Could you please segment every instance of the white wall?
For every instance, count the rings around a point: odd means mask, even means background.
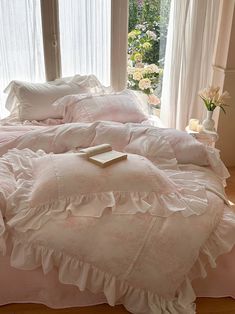
[[[221,3],[220,25],[218,29],[217,43],[217,47],[215,55],[213,79],[212,84],[216,86],[220,86],[224,91],[227,90],[230,94],[231,98],[230,103],[230,107],[227,108],[227,113],[225,116],[222,111],[216,113],[217,115],[217,130],[219,134],[219,139],[215,146],[221,151],[221,157],[227,166],[235,166],[235,0],[223,0]]]

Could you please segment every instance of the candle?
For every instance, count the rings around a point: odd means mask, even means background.
[[[196,131],[197,133],[197,128],[199,124],[199,120],[197,119],[190,119],[189,122],[189,129],[193,131]]]
[[[201,133],[203,130],[203,125],[202,124],[198,124],[197,127],[197,132]]]

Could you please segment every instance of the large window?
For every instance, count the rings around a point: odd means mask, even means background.
[[[3,92],[3,90],[12,79],[35,81],[45,81],[45,79],[43,48],[41,19],[40,6],[40,0],[1,0],[0,3],[0,117],[4,116],[8,113],[4,107],[6,96]]]
[[[126,73],[126,60],[127,38],[128,32],[128,88],[140,90],[149,95],[161,96],[161,84],[164,65],[165,48],[170,4],[170,0],[129,0],[129,30],[127,22],[128,1],[118,0],[0,0],[0,117],[2,118],[7,112],[4,107],[6,96],[3,91],[9,82],[14,79],[36,82],[55,79],[60,76],[71,76],[77,73],[84,74],[94,73],[105,85],[112,84],[117,90],[125,87]]]
[[[60,33],[61,55],[62,76],[70,76],[76,73],[84,74],[91,73],[95,74],[101,80],[103,84],[108,85],[110,84],[110,56],[111,22],[111,0],[59,0],[59,11]]]
[[[164,71],[165,51],[169,17],[170,5],[171,0],[129,0],[129,17],[128,50],[128,87],[135,90],[140,91],[148,95],[150,104],[152,103],[156,107],[160,105],[161,90]]]
[[[36,82],[55,79],[60,76],[71,76],[75,74],[95,74],[103,84],[108,85],[112,82],[113,86],[122,87],[125,76],[126,66],[126,60],[125,56],[127,31],[127,2],[122,0],[0,0],[0,119],[8,113],[4,107],[6,96],[3,92],[4,89],[11,80],[22,80]],[[116,63],[120,61],[120,55],[124,65],[124,70]],[[116,65],[111,67],[112,61]],[[115,55],[118,49],[118,56]],[[121,46],[123,40],[125,44]]]

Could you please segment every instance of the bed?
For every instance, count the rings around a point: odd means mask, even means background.
[[[103,87],[94,76],[76,77],[39,86],[13,81],[7,90],[9,94],[6,106],[13,113],[0,123],[0,206],[1,210],[0,223],[0,280],[5,283],[0,288],[0,304],[28,302],[42,303],[54,308],[94,305],[107,302],[111,305],[122,304],[132,313],[176,313],[195,313],[194,299],[198,296],[234,296],[232,260],[235,254],[235,217],[223,189],[228,173],[219,156],[218,151],[203,145],[186,133],[170,129],[162,128],[158,119],[146,116],[140,106],[138,99],[130,92],[112,93]],[[114,149],[128,154],[128,159],[103,169],[80,157],[80,148],[94,146],[109,143]],[[228,275],[227,267],[231,268]]]

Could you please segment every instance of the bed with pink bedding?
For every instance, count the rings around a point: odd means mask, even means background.
[[[198,296],[235,296],[233,277],[232,261],[235,257],[235,216],[230,207],[224,189],[224,183],[228,175],[217,151],[201,144],[183,132],[157,127],[152,120],[144,119],[130,111],[131,121],[123,121],[119,112],[113,107],[112,114],[96,99],[97,108],[102,108],[102,112],[97,113],[93,105],[89,110],[89,101],[81,105],[81,99],[70,98],[55,103],[61,113],[61,118],[40,122],[12,123],[11,119],[5,120],[0,129],[0,251],[4,254],[0,258],[0,289],[0,304],[28,302],[42,303],[54,308],[94,305],[106,302],[111,305],[122,304],[132,313],[155,314],[159,313],[188,314],[195,313],[194,299]],[[127,160],[102,169],[83,158],[79,152],[81,148],[94,146],[108,142],[114,149],[128,153]]]

